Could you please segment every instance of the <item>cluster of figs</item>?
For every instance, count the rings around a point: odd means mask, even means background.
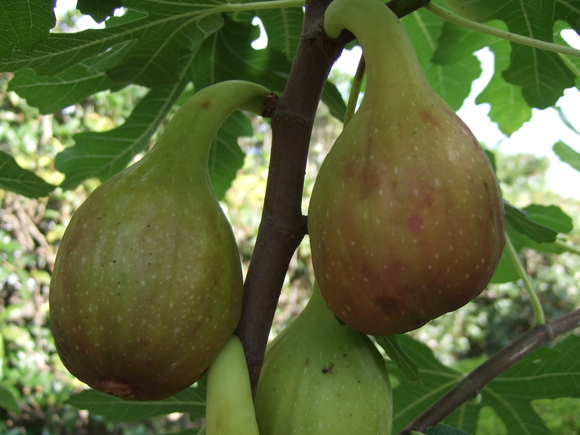
[[[378,0],[333,0],[324,16],[324,30],[329,38],[337,38],[344,28],[353,32],[362,48],[368,70],[365,97],[325,158],[316,179],[308,211],[308,227],[315,280],[313,294],[304,311],[268,345],[255,399],[256,425],[247,433],[277,434],[390,434],[392,401],[390,384],[383,358],[369,336],[399,334],[418,328],[436,317],[465,305],[484,290],[496,269],[505,243],[504,214],[500,190],[487,156],[469,129],[427,83],[405,29],[394,13]],[[254,83],[233,80],[212,85],[197,92],[178,110],[153,148],[142,159],[101,184],[78,209],[67,228],[59,248],[50,289],[50,320],[59,356],[71,373],[89,386],[124,399],[157,400],[168,398],[199,380],[231,337],[240,318],[243,289],[242,267],[233,231],[212,189],[208,171],[209,150],[220,125],[237,109],[261,115],[269,90]]]

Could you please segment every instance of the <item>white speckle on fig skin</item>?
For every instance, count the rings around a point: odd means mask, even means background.
[[[295,433],[316,435],[337,433],[370,434],[388,433],[391,423],[391,399],[390,385],[382,358],[368,337],[340,324],[318,294],[319,302],[311,300],[301,315],[269,344],[262,370],[255,401],[257,419],[260,433],[277,434]]]
[[[487,158],[468,128],[447,105],[428,85],[417,61],[412,55],[413,48],[397,18],[388,10],[375,29],[363,16],[349,29],[359,38],[368,66],[367,91],[358,111],[353,116],[323,162],[313,189],[308,216],[313,266],[325,299],[332,309],[343,314],[347,324],[368,334],[381,335],[407,332],[430,320],[469,302],[485,288],[499,261],[504,243],[504,217],[500,191]],[[333,14],[342,25],[356,21],[352,16],[361,12],[350,11],[347,19]],[[486,268],[479,267],[471,252],[476,251],[486,262]],[[380,41],[400,38],[400,44],[383,45]],[[344,242],[357,240],[356,247]],[[429,300],[430,307],[424,308],[425,300]],[[344,238],[337,237],[339,227]],[[406,59],[403,63],[392,59]],[[337,8],[336,0],[330,6]]]
[[[113,178],[96,190],[75,214],[61,245],[50,293],[51,321],[59,353],[65,364],[74,375],[95,388],[99,388],[105,381],[120,382],[132,386],[131,398],[139,399],[171,395],[191,384],[204,372],[224,341],[231,335],[239,318],[242,292],[242,275],[235,241],[219,205],[208,189],[205,197],[200,190],[179,188],[167,182],[165,174],[149,172],[148,181],[156,184],[155,194],[150,191],[150,186],[131,174]],[[176,190],[180,196],[178,200],[174,197]],[[209,321],[213,317],[222,321]]]

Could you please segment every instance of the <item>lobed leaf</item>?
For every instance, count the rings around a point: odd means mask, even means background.
[[[454,110],[458,110],[471,91],[471,83],[481,75],[481,67],[479,62],[473,54],[451,64],[436,64],[431,61],[436,52],[438,41],[442,32],[444,21],[424,10],[420,10],[403,18],[402,21],[412,42],[424,73],[430,85],[450,106]]]
[[[492,381],[481,392],[482,401],[466,403],[442,422],[448,425],[465,430],[470,433],[475,433],[478,417],[483,407],[491,407],[503,421],[510,435],[523,434],[535,435],[551,433],[530,404],[535,400],[545,398],[572,397],[580,397],[580,357],[580,337],[571,335],[553,348],[541,348],[533,352]],[[441,364],[424,344],[405,336],[403,343],[406,350],[418,364],[422,385],[407,379],[394,363],[388,363],[390,373],[398,378],[400,383],[394,390],[394,422],[393,433],[397,433],[463,379],[465,374],[457,372]]]
[[[4,0],[0,5],[0,57],[10,56],[12,52],[16,49],[25,53],[29,53],[35,49],[37,45],[48,38],[50,29],[54,27],[56,23],[56,18],[53,9],[54,0]]]
[[[442,0],[461,15],[473,20],[487,23],[494,20],[502,20],[510,32],[549,42],[554,42],[554,25],[559,21],[565,22],[576,31],[580,30],[580,9],[572,2],[536,0],[519,1],[513,0],[476,0],[468,2],[457,0]],[[542,109],[554,105],[563,93],[564,89],[575,86],[576,75],[562,56],[551,52],[511,42],[510,66],[502,72],[505,81],[522,88],[522,95],[530,106]]]
[[[187,84],[187,78],[175,84],[162,86],[153,89],[136,105],[131,114],[123,125],[105,132],[83,132],[74,136],[75,145],[64,150],[55,157],[55,167],[67,176],[61,185],[63,189],[73,189],[88,178],[96,177],[103,181],[125,168],[134,157],[148,146],[151,138],[167,115]]]
[[[133,42],[115,66],[108,69],[107,73],[112,80],[125,84],[132,83],[152,87],[179,81],[180,65],[179,61],[185,51],[193,52],[200,43],[224,24],[220,15],[213,13],[213,9],[204,3],[184,3],[179,7],[172,3],[172,7],[168,8],[163,3],[145,0],[132,0],[124,3],[126,7],[133,7],[146,14],[140,18],[102,29],[93,29],[80,32],[64,34],[54,33],[37,45],[35,50],[30,53],[16,47],[10,55],[0,60],[0,70],[13,72],[26,68],[34,69],[38,75],[55,76],[80,63],[100,54],[105,54],[119,44]]]

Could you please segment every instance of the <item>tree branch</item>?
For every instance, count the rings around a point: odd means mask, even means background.
[[[580,308],[545,324],[536,326],[505,348],[500,351],[474,370],[460,383],[436,402],[399,433],[402,435],[409,435],[413,431],[425,432],[429,426],[433,426],[442,421],[455,410],[467,401],[477,396],[487,384],[535,350],[562,334],[570,331],[580,324]]]
[[[246,279],[242,316],[236,332],[245,348],[254,395],[271,326],[288,265],[294,252],[307,232],[306,221],[301,209],[305,169],[314,119],[322,91],[331,68],[345,44],[340,40],[333,41],[326,37],[321,29],[323,14],[330,0],[311,0],[306,3],[305,15],[300,43],[284,92],[277,101],[272,121],[273,137],[268,179],[262,217],[256,243]]]
[[[253,393],[255,393],[270,330],[284,279],[291,258],[307,231],[306,219],[301,210],[305,170],[313,124],[320,98],[330,70],[346,44],[354,39],[353,35],[346,31],[338,38],[334,40],[327,37],[322,30],[324,12],[331,0],[307,0],[301,38],[284,92],[277,101],[272,120],[272,150],[264,206],[256,243],[245,281],[242,315],[235,333],[242,341],[247,357]],[[403,13],[409,13],[426,4],[429,0],[393,0],[389,5],[394,4]]]

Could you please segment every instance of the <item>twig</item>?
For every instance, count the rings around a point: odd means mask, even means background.
[[[305,169],[313,123],[318,105],[328,74],[344,45],[343,41],[331,41],[322,33],[320,24],[325,10],[331,0],[313,0],[307,1],[301,39],[285,90],[278,100],[272,119],[273,137],[268,179],[262,217],[256,243],[246,279],[242,315],[236,333],[244,344],[254,395],[271,326],[282,286],[291,257],[306,233],[306,220],[301,209]]]
[[[580,325],[580,308],[545,324],[536,326],[505,348],[500,351],[469,374],[455,387],[430,407],[399,433],[402,435],[409,435],[413,430],[425,433],[429,426],[433,426],[442,421],[454,411],[467,401],[477,396],[487,384],[535,350],[562,334],[570,331]]]
[[[534,316],[534,325],[541,325],[545,323],[545,318],[544,311],[536,291],[531,282],[528,275],[521,262],[517,252],[507,232],[505,233],[506,239],[506,249],[509,258],[513,266],[516,270],[530,299]]]
[[[320,97],[330,70],[346,44],[355,38],[350,32],[344,31],[340,38],[331,41],[322,31],[322,22],[325,10],[331,0],[307,0],[301,38],[285,89],[277,102],[272,121],[273,140],[266,192],[261,221],[253,254],[246,278],[241,319],[235,333],[242,341],[247,357],[253,393],[255,393],[269,334],[285,275],[291,258],[307,231],[306,218],[301,211],[304,177],[312,128]],[[394,0],[386,4],[400,16],[410,13],[426,4],[430,0]]]
[[[524,36],[519,34],[508,32],[480,23],[462,17],[433,4],[429,4],[425,8],[435,15],[447,21],[476,31],[526,46],[580,58],[580,51],[572,47],[557,44]]]

